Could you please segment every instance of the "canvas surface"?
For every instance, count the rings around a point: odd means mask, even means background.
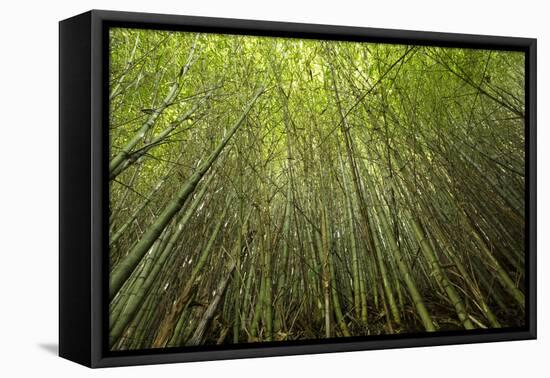
[[[113,28],[109,36],[109,174],[110,178],[109,257],[109,345],[113,351],[204,345],[286,342],[386,335],[523,327],[525,317],[525,55],[519,52],[261,37]]]

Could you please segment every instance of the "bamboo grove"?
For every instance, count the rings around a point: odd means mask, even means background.
[[[110,30],[109,113],[110,154],[109,275],[109,342],[112,350],[265,342],[522,326],[525,315],[524,282],[524,55],[519,52],[173,32],[115,28]]]

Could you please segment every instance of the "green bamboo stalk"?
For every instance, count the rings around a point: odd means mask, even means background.
[[[181,209],[187,199],[192,193],[199,182],[219,156],[231,138],[242,124],[252,107],[258,98],[264,91],[263,87],[260,87],[239,118],[205,162],[201,164],[182,186],[173,201],[170,202],[156,220],[145,233],[140,240],[110,275],[109,290],[109,295],[111,299],[117,294],[122,284],[126,281],[141,259],[176,213]]]
[[[112,344],[118,339],[128,323],[135,314],[144,298],[156,280],[161,269],[168,258],[187,223],[201,202],[214,176],[211,175],[200,190],[193,202],[185,212],[175,228],[175,232],[171,235],[163,249],[159,249],[161,253],[157,258],[150,258],[151,266],[151,270],[146,270],[136,278],[125,307],[119,317],[116,317],[114,322],[110,330],[110,339]]]
[[[417,221],[411,218],[411,224],[418,241],[423,252],[431,267],[433,273],[436,279],[445,291],[454,307],[459,318],[465,329],[473,329],[475,328],[469,317],[468,313],[460,297],[454,288],[452,284],[441,267],[435,253],[426,238],[420,226]]]

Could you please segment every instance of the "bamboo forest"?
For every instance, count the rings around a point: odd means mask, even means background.
[[[109,35],[109,348],[114,351],[209,345],[291,342],[296,341],[521,327],[525,320],[525,57],[523,52],[460,48],[118,28],[110,28]]]

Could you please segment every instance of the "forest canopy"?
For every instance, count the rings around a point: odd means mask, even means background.
[[[109,341],[112,351],[217,344],[231,344],[514,327],[525,325],[525,55],[520,52],[423,46],[112,28],[109,35]]]

